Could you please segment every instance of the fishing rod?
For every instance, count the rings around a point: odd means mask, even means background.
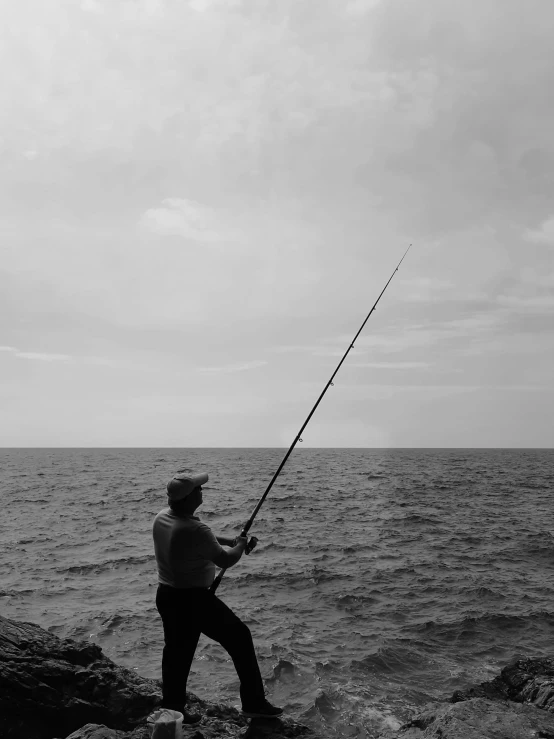
[[[301,435],[309,422],[324,396],[330,386],[334,385],[333,381],[335,377],[350,351],[354,346],[355,342],[369,319],[394,276],[399,269],[407,254],[412,245],[410,244],[408,248],[379,295],[373,306],[343,356],[295,438],[266,489],[257,504],[253,512],[240,533],[240,537],[246,537],[253,523],[256,516],[263,504],[267,496],[297,443],[302,441]],[[220,584],[226,570],[224,567],[215,579],[210,589],[214,594]],[[256,537],[252,537],[245,551],[248,555],[257,543]]]

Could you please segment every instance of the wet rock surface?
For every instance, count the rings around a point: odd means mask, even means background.
[[[161,705],[161,687],[159,681],[144,678],[106,658],[98,646],[87,642],[59,638],[34,624],[6,619],[0,616],[0,738],[5,739],[148,739],[146,717]],[[554,739],[554,660],[543,658],[521,659],[505,667],[497,678],[455,693],[449,702],[428,705],[399,730],[381,734],[382,739]],[[203,714],[201,724],[183,728],[184,739],[212,739],[238,737],[246,739],[315,738],[317,733],[291,720],[247,720],[234,707],[203,701],[189,693],[189,710]]]
[[[117,665],[103,654],[101,648],[88,642],[59,638],[35,624],[7,619],[0,616],[0,738],[5,739],[97,739],[147,739],[146,717],[161,705],[161,686],[159,681],[143,678],[132,671]],[[307,728],[290,720],[246,720],[236,708],[202,701],[189,693],[189,710],[202,712],[202,722],[196,726],[182,728],[185,739],[214,739],[218,737],[237,737],[273,739],[316,736]]]
[[[529,702],[536,706],[554,712],[554,659],[548,658],[530,658],[518,660],[502,669],[500,676],[492,680],[470,688],[464,691],[457,691],[451,699],[453,703],[479,697],[495,699],[507,699],[518,702]]]
[[[546,658],[530,658],[516,661],[503,669],[496,679],[453,693],[450,703],[434,704],[427,707],[396,732],[383,734],[384,739],[554,739],[554,660]]]
[[[399,739],[538,739],[554,739],[554,718],[552,714],[530,705],[504,702],[481,698],[474,698],[467,701],[454,704],[439,705],[424,711],[393,735]]]

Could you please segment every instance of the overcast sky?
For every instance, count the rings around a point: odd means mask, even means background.
[[[414,245],[302,437],[306,446],[413,447],[554,446],[554,3],[546,0],[20,0],[2,4],[0,30],[0,446],[289,446],[334,369],[410,242]]]

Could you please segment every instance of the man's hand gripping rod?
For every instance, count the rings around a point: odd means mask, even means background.
[[[268,494],[292,452],[298,442],[302,442],[301,435],[309,422],[322,399],[330,386],[333,386],[333,381],[335,377],[350,351],[354,346],[354,344],[372,314],[375,310],[380,300],[406,256],[411,247],[411,243],[399,263],[384,287],[348,348],[343,356],[295,438],[266,489],[257,504],[252,514],[244,526],[240,534],[241,537],[246,537],[251,526],[257,514],[264,502]],[[226,570],[221,569],[210,588],[211,592],[215,593],[220,584]],[[245,550],[246,555],[250,553],[259,540],[252,536]]]

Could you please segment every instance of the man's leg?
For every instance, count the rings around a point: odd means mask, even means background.
[[[207,592],[204,601],[205,606],[202,610],[201,632],[222,645],[232,658],[240,683],[240,695],[243,707],[256,705],[265,700],[265,692],[250,630],[232,611],[229,607],[213,594]]]
[[[188,677],[200,634],[200,630],[197,624],[188,623],[188,616],[191,610],[191,603],[186,606],[182,592],[166,586],[159,586],[156,599],[156,605],[162,619],[165,643],[162,658],[162,681],[163,707],[181,711],[186,704],[186,690]]]

